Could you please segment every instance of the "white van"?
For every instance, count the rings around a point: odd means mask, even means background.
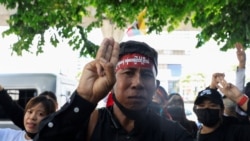
[[[25,107],[25,106],[29,99],[45,91],[51,91],[55,93],[58,101],[58,104],[59,108],[67,101],[70,96],[74,91],[75,90],[78,83],[77,79],[69,77],[66,76],[61,74],[47,73],[11,73],[7,74],[0,74],[0,84],[6,89],[8,94],[12,97],[13,100],[17,102],[20,106]],[[8,127],[15,128],[17,128],[12,124],[11,120],[10,122],[0,105],[0,128]]]

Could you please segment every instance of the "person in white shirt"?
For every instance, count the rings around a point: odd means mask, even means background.
[[[238,62],[238,64],[236,70],[236,77],[235,84],[240,91],[244,93],[249,97],[250,96],[248,90],[249,89],[247,83],[245,86],[246,80],[245,81],[246,75],[246,53],[244,48],[242,44],[240,43],[236,43],[235,45],[237,58]],[[238,117],[241,121],[245,123],[249,123],[250,125],[250,121],[248,119],[249,116],[248,116],[246,112],[245,112],[240,108],[237,105],[236,107],[236,111],[238,115]]]
[[[38,128],[41,121],[43,119],[48,115],[56,111],[55,102],[50,99],[49,99],[45,96],[40,95],[42,96],[37,96],[30,99],[28,103],[26,104],[24,112],[25,112],[24,117],[24,124],[25,130],[19,130],[8,128],[0,128],[0,141],[32,141],[34,137],[38,131]]]
[[[244,91],[245,81],[245,71],[246,59],[246,55],[245,50],[241,43],[236,43],[235,45],[237,58],[238,62],[238,64],[236,70],[236,85],[242,93]]]

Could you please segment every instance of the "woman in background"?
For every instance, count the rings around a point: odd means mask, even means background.
[[[23,121],[25,130],[19,130],[8,128],[4,128],[0,129],[0,141],[32,141],[34,137],[38,131],[38,128],[41,121],[43,119],[48,115],[56,111],[56,107],[54,101],[50,99],[49,100],[46,96],[40,95],[42,96],[37,96],[30,99],[28,103],[26,105],[24,111],[24,119]]]
[[[184,102],[182,96],[180,94],[176,93],[173,93],[169,95],[168,106],[167,104],[167,109],[170,114],[172,118],[172,120],[179,122],[194,138],[196,138],[196,133],[197,135],[198,128],[197,124],[193,121],[187,119],[185,112]]]

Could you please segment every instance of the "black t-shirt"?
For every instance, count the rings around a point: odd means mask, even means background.
[[[131,141],[195,141],[192,137],[179,123],[172,121],[166,119],[152,112],[148,114],[145,113],[144,119],[136,122],[135,121],[134,130],[128,133],[122,128],[113,115],[109,113],[110,110],[106,108],[100,110],[98,115],[96,124],[90,138],[90,141],[124,141],[122,140]],[[79,96],[76,91],[71,97],[71,101],[64,106],[58,111],[52,114],[47,117],[40,123],[39,127],[39,131],[33,141],[85,141],[88,136],[88,131],[89,125],[95,123],[89,123],[91,114],[95,109],[96,105],[89,102]]]
[[[196,141],[250,141],[250,135],[249,130],[250,132],[250,126],[247,124],[223,124],[213,132],[206,134],[198,134],[198,140]]]
[[[197,134],[198,128],[197,124],[193,121],[187,119],[185,120],[180,122],[181,126],[182,125],[195,139]]]
[[[126,132],[121,126],[117,120],[113,115],[108,109],[104,108],[104,109],[99,110],[99,115],[98,119],[99,119],[92,135],[91,141],[100,141],[98,140],[107,141],[141,141],[194,141],[194,140],[191,136],[179,123],[165,119],[156,114],[152,112],[148,112],[145,116],[144,118],[139,121],[135,121],[135,128],[130,132]]]

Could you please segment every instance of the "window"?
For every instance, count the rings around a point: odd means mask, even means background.
[[[181,68],[181,64],[167,64],[167,68],[170,70],[172,78],[173,77],[180,77],[181,75],[181,70],[182,72]]]
[[[35,89],[6,89],[7,93],[11,96],[14,101],[15,102],[21,106],[21,107],[25,108],[26,103],[33,97],[37,95],[37,90]],[[8,120],[8,116],[7,115],[3,109],[1,105],[0,107],[0,119],[3,120]]]

